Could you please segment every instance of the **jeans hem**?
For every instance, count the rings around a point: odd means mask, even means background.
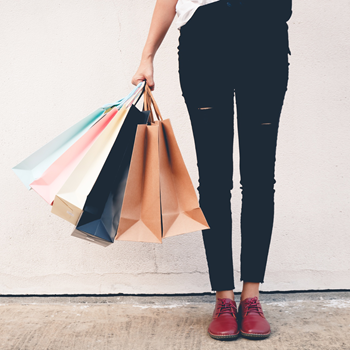
[[[240,281],[244,282],[253,283],[264,283],[264,280],[252,278],[245,278],[241,277],[240,280]]]
[[[234,283],[233,285],[227,286],[222,286],[224,287],[218,286],[218,288],[217,288],[214,286],[211,287],[211,290],[216,292],[219,291],[234,290],[235,288]]]

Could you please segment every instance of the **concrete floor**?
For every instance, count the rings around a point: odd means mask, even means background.
[[[32,350],[89,349],[154,350],[183,349],[187,350],[198,349],[253,349],[284,350],[301,349],[350,350],[350,292],[320,292],[318,293],[297,293],[261,294],[260,297],[265,315],[271,325],[272,333],[269,339],[257,341],[253,341],[240,338],[236,341],[224,342],[211,339],[206,332],[212,313],[215,299],[214,295],[194,296],[139,297],[135,296],[93,297],[11,297],[0,296],[0,350]]]

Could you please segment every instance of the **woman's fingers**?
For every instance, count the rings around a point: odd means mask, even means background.
[[[137,85],[141,82],[145,80],[145,78],[141,77],[135,77],[135,75],[132,79],[132,84],[136,86]]]
[[[146,77],[145,75],[146,82],[149,87],[150,87],[151,91],[153,91],[155,87],[155,84],[153,79],[153,75],[147,75]]]
[[[154,79],[153,81],[153,76],[149,75],[145,76],[146,75],[135,75],[132,79],[132,84],[136,86],[137,85],[141,82],[145,80],[146,80],[147,85],[149,86],[152,91],[154,90],[155,86]]]
[[[153,77],[153,64],[150,62],[141,62],[141,63],[136,73],[133,77],[132,79],[132,83],[133,85],[137,85],[141,82],[145,80],[146,80],[147,84],[153,92],[155,85]]]

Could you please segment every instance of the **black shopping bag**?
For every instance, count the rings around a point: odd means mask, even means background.
[[[136,132],[137,125],[142,124],[147,124],[150,111],[145,111],[141,112],[133,105],[132,105],[108,157],[85,203],[82,214],[72,235],[81,238],[106,246],[114,242],[114,238],[118,229],[119,221],[123,200],[129,169]]]

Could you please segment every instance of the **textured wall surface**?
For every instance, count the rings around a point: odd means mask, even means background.
[[[104,0],[50,0],[13,1],[0,0],[0,16],[1,146],[0,183],[1,203],[0,294],[135,293],[175,293],[206,292],[210,290],[203,245],[200,232],[166,239],[162,245],[119,241],[107,249],[71,236],[72,226],[51,214],[49,206],[33,191],[28,192],[11,170],[13,166],[70,126],[100,106],[124,96],[132,87],[130,80],[137,68],[153,10],[155,0]],[[280,126],[276,173],[276,207],[275,224],[266,276],[261,290],[350,289],[350,219],[350,140],[350,100],[350,35],[350,3],[346,0],[294,0],[294,12],[290,23],[290,39],[292,54],[290,58],[290,82]],[[164,116],[170,118],[193,182],[197,186],[196,160],[190,124],[179,86],[177,60],[178,31],[173,23],[155,59],[156,98]],[[232,199],[235,275],[239,291],[239,260],[240,240],[239,223],[240,201],[237,136],[235,142],[235,186]]]

